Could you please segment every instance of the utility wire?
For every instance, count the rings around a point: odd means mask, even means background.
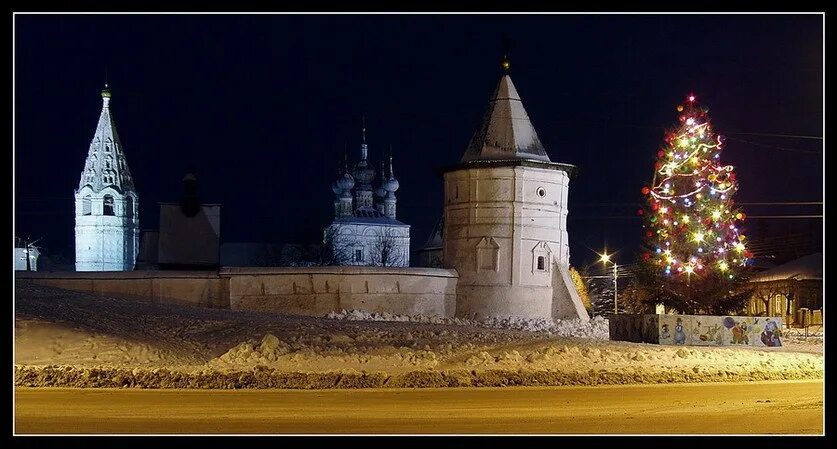
[[[819,136],[795,135],[782,134],[766,133],[760,133],[738,132],[729,132],[727,131],[722,133],[722,135],[748,135],[763,136],[772,137],[795,138],[804,139],[823,140],[823,137]]]
[[[772,145],[760,143],[732,137],[728,137],[727,139],[736,141],[753,145],[760,146],[773,149],[796,153],[818,155],[822,155],[822,152],[818,151],[803,150],[783,147]]]

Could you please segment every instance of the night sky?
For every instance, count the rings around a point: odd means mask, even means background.
[[[112,111],[140,199],[140,228],[158,228],[158,202],[178,201],[185,172],[197,171],[203,202],[222,203],[222,242],[314,243],[333,214],[330,186],[346,145],[351,159],[359,157],[361,115],[366,114],[370,152],[375,165],[392,144],[398,180],[398,219],[412,226],[412,247],[421,248],[442,212],[442,185],[439,168],[458,162],[479,122],[499,76],[505,36],[508,40],[512,79],[552,161],[577,165],[578,174],[570,183],[568,222],[572,265],[589,264],[601,248],[620,249],[616,262],[629,262],[642,239],[641,221],[636,215],[641,187],[650,180],[664,128],[676,124],[676,106],[691,91],[708,108],[715,127],[728,138],[721,160],[735,166],[740,184],[736,202],[823,201],[822,140],[764,135],[823,136],[823,28],[821,15],[375,15],[175,15],[18,15],[15,19],[15,214],[17,235],[39,237],[49,253],[73,254],[74,194],[101,109],[100,93],[106,78],[113,92]],[[822,220],[752,219],[743,226],[753,237],[818,232]],[[822,213],[811,208],[743,205],[750,216]]]

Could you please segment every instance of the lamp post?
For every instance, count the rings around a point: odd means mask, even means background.
[[[610,260],[610,256],[605,252],[600,255],[600,261],[607,267],[608,262],[613,264],[613,271],[614,293],[614,314],[618,314],[618,286],[617,282],[618,276],[618,270],[617,272],[618,265]]]

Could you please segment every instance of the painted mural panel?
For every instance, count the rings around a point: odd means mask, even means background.
[[[660,331],[659,340],[659,344],[674,345],[687,345],[691,344],[691,321],[689,316],[681,315],[659,315],[659,325]]]
[[[611,340],[653,343],[665,345],[728,346],[739,346],[744,345],[764,347],[781,347],[782,327],[781,318],[775,317],[710,316],[702,315],[675,315],[659,314],[657,315],[621,315],[609,317]]]
[[[659,315],[642,315],[642,342],[651,343],[659,343]]]
[[[717,316],[691,316],[692,325],[691,332],[691,344],[697,346],[711,346],[723,344],[723,317]]]
[[[753,323],[749,330],[748,337],[751,345],[762,347],[778,347],[782,346],[781,340],[782,332],[782,323],[780,318],[776,317],[753,317]]]
[[[752,328],[754,317],[747,317],[727,316],[723,318],[723,344],[732,346],[749,345],[751,340],[749,334],[751,326]]]

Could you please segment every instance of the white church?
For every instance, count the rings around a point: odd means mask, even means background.
[[[111,90],[106,86],[101,92],[103,104],[96,130],[90,145],[87,157],[75,195],[75,227],[76,271],[130,271],[134,269],[139,243],[138,195],[135,189],[123,148],[118,136],[110,107]]]
[[[377,188],[372,187],[377,174],[368,160],[368,145],[366,141],[366,129],[364,120],[360,158],[350,173],[348,161],[344,161],[342,170],[332,185],[334,196],[334,220],[325,228],[323,241],[326,251],[332,254],[331,265],[339,265],[401,267],[409,267],[410,255],[410,226],[401,222],[396,219],[396,198],[395,193],[399,188],[399,181],[394,177],[392,154],[389,158],[388,171],[381,160],[380,178]]]

